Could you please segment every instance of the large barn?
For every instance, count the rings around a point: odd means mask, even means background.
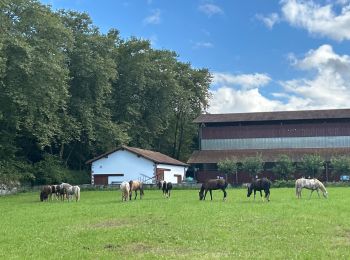
[[[326,165],[322,179],[328,179],[329,173],[329,161],[332,156],[341,155],[350,155],[350,109],[334,109],[332,110],[292,111],[248,113],[216,114],[203,114],[193,121],[199,125],[199,149],[192,154],[188,162],[195,170],[195,177],[200,183],[209,178],[223,177],[223,174],[218,171],[217,164],[220,160],[235,157],[239,160],[245,157],[260,154],[265,162],[265,168],[263,174],[273,178],[271,170],[279,155],[284,154],[288,155],[294,162],[298,162],[306,154],[317,154],[324,158]],[[239,171],[238,176],[230,176],[229,182],[236,182],[240,183],[249,181],[249,176]]]
[[[103,185],[118,184],[124,181],[135,180],[139,180],[148,183],[153,183],[157,180],[163,180],[174,183],[180,183],[183,179],[188,166],[189,165],[158,152],[125,146],[122,146],[118,148],[87,161],[87,164],[91,164],[91,183],[97,185]]]

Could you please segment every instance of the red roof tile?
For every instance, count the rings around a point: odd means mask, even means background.
[[[89,164],[100,159],[101,158],[108,156],[110,154],[119,150],[126,150],[133,153],[159,164],[167,164],[181,166],[188,166],[187,164],[175,159],[161,153],[149,150],[142,149],[138,148],[125,146],[122,146],[118,148],[105,153],[98,156],[92,159],[87,161],[86,164]]]

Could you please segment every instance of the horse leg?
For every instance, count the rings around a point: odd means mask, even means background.
[[[212,190],[210,188],[209,193],[210,191],[211,201],[212,199]]]
[[[226,201],[227,193],[225,189],[222,189],[223,193],[224,193],[224,197],[223,200]]]
[[[254,188],[254,199],[255,201],[256,194],[256,190]]]
[[[319,191],[319,189],[316,190],[319,198],[320,198]]]
[[[134,200],[136,200],[137,196],[137,190],[135,190],[135,196]]]
[[[207,190],[205,190],[204,196],[203,200],[205,200],[207,192],[209,191]]]
[[[312,194],[314,190],[311,190],[311,192],[309,198],[310,200],[312,195]]]
[[[131,202],[132,198],[132,191],[130,191],[129,195],[129,199]]]
[[[262,201],[264,201],[264,197],[262,195],[262,191],[260,189],[260,194]],[[266,197],[266,194],[265,195]]]

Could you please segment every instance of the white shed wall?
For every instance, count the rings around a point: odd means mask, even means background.
[[[119,150],[111,154],[109,154],[107,158],[102,158],[96,161],[92,162],[91,170],[93,175],[106,174],[124,174],[124,176],[109,176],[108,183],[117,182],[127,181],[135,179],[136,180],[143,180],[145,176],[154,177],[154,163],[151,161],[146,159],[126,150]]]
[[[164,164],[159,164],[158,163],[157,168],[168,169],[171,171],[164,171],[164,180],[168,182],[177,183],[177,177],[173,175],[181,175],[183,181],[185,173],[187,169],[188,168],[183,166],[179,166]]]

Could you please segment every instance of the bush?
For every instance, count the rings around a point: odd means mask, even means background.
[[[277,180],[273,182],[272,183],[272,187],[275,188],[288,188],[295,187],[295,180]]]
[[[64,182],[72,184],[83,184],[90,183],[90,175],[85,171],[76,171],[68,169],[64,166],[62,162],[57,156],[46,154],[43,160],[39,162],[34,165],[34,169],[35,181],[31,184],[38,185],[42,185],[55,184]]]

